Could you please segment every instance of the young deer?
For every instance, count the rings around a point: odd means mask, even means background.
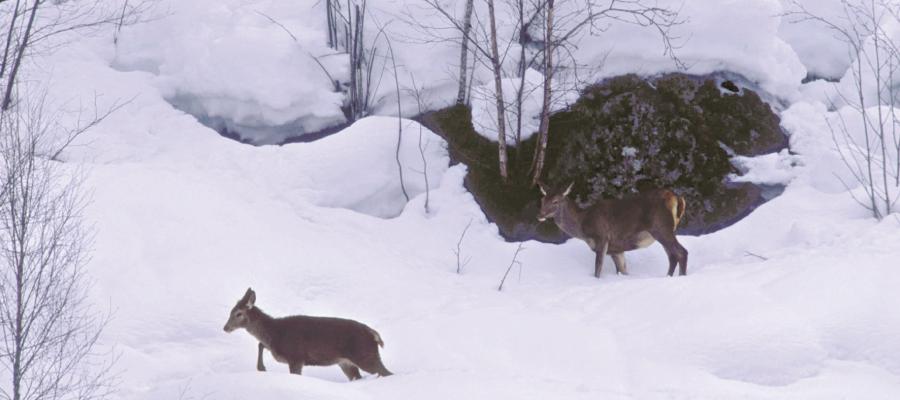
[[[263,349],[268,349],[277,361],[288,364],[291,373],[300,375],[304,365],[319,366],[339,365],[346,376],[351,380],[361,379],[359,369],[381,376],[393,375],[382,363],[378,348],[384,344],[379,334],[371,328],[361,323],[347,319],[304,316],[292,316],[281,318],[273,318],[255,306],[256,294],[251,288],[245,294],[232,309],[224,330],[229,333],[240,328],[244,328],[259,341],[258,349],[257,370],[266,371],[262,361]]]
[[[672,276],[678,263],[680,275],[686,275],[688,251],[677,241],[675,231],[685,211],[685,200],[668,190],[654,190],[623,199],[602,200],[584,209],[579,208],[573,199],[567,197],[573,187],[571,183],[563,192],[550,194],[542,184],[538,186],[543,194],[538,220],[543,221],[552,218],[560,229],[571,236],[584,240],[596,254],[594,275],[599,279],[605,254],[609,254],[613,260],[619,274],[627,274],[624,252],[649,246],[655,241],[659,241],[666,251],[669,261],[668,275]]]

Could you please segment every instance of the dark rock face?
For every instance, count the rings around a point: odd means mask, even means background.
[[[549,142],[544,181],[551,186],[562,186],[574,181],[573,195],[584,206],[602,198],[616,198],[648,188],[669,188],[687,199],[687,211],[678,231],[682,234],[699,234],[721,229],[742,218],[764,201],[762,189],[751,184],[727,183],[727,174],[739,172],[729,163],[732,155],[760,155],[785,148],[788,142],[779,125],[780,119],[756,92],[718,76],[691,76],[683,74],[669,74],[652,78],[628,75],[612,78],[586,88],[576,103],[551,117]],[[535,218],[540,196],[524,177],[505,184],[496,179],[496,145],[486,140],[480,142],[468,135],[477,135],[467,121],[461,121],[461,110],[455,110],[452,117],[432,118],[431,128],[445,136],[450,144],[451,156],[467,164],[470,169],[466,184],[491,220],[497,223],[503,235],[510,240],[534,239],[557,242],[566,238],[552,223],[538,223]],[[511,168],[525,176],[534,146],[534,137],[511,152]]]
[[[554,115],[551,121],[551,161],[546,175],[547,181],[560,185],[575,181],[574,193],[581,204],[588,204],[598,199],[620,197],[643,189],[656,187],[669,188],[686,197],[688,205],[680,233],[704,233],[726,226],[747,214],[757,203],[761,190],[749,184],[731,185],[726,183],[727,174],[737,172],[730,162],[731,153],[743,155],[765,154],[786,147],[786,138],[779,125],[780,119],[757,94],[728,80],[718,83],[716,77],[697,77],[680,74],[670,74],[658,78],[644,79],[634,75],[616,77],[587,88],[580,99],[569,109]]]

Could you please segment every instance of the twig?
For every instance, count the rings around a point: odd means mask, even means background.
[[[426,214],[429,212],[430,192],[430,184],[429,180],[427,158],[425,155],[425,148],[422,143],[423,135],[423,130],[421,122],[418,126],[419,133],[418,142],[418,146],[423,166],[422,172],[424,177],[425,189],[425,202],[424,206]],[[410,72],[409,74],[413,87],[413,94],[416,100],[418,113],[419,115],[423,114],[422,98],[420,90],[416,83],[414,75]]]
[[[745,251],[745,255],[755,257],[760,259],[767,262],[768,258],[754,253],[749,251]]]
[[[520,242],[506,271],[502,278],[498,287],[498,291],[502,291],[503,286],[510,272],[515,265],[519,266],[521,271],[522,264],[517,258],[520,252],[525,249],[522,243]]]
[[[464,239],[466,234],[472,223],[472,217],[470,219],[462,232],[456,245],[456,249],[453,251],[456,256],[456,262],[457,266],[456,273],[461,275],[462,269],[471,261],[471,256],[466,257],[465,261],[461,261],[461,245]]]

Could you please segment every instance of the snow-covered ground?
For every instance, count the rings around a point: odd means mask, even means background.
[[[465,166],[448,167],[445,142],[413,121],[402,120],[403,138],[399,154],[410,202],[403,197],[397,173],[397,118],[369,117],[324,140],[280,146],[252,147],[226,139],[169,103],[177,95],[189,96],[212,113],[277,123],[310,115],[327,119],[337,115],[328,87],[293,70],[318,68],[254,11],[298,17],[282,23],[314,32],[297,36],[315,46],[322,27],[301,19],[304,8],[288,1],[170,1],[167,16],[126,30],[117,49],[104,34],[75,42],[37,59],[54,68],[33,68],[28,77],[45,83],[55,104],[109,104],[133,98],[123,109],[83,136],[61,159],[84,170],[92,201],[85,214],[97,234],[88,272],[95,283],[92,296],[98,305],[110,304],[115,315],[102,340],[120,354],[120,399],[662,399],[785,398],[808,399],[896,399],[900,394],[900,217],[874,222],[832,175],[843,171],[824,123],[828,109],[799,85],[806,72],[797,55],[778,35],[779,1],[754,0],[753,12],[734,11],[748,2],[727,1],[687,2],[695,33],[685,54],[697,69],[725,69],[742,73],[792,104],[781,114],[794,153],[741,160],[753,181],[787,183],[785,192],[730,228],[706,236],[679,238],[690,253],[688,277],[665,278],[666,258],[659,244],[627,254],[631,276],[612,275],[611,263],[600,280],[591,277],[593,254],[578,240],[556,245],[528,242],[501,293],[496,289],[518,245],[504,242],[463,187]],[[296,377],[267,355],[268,373],[255,371],[256,342],[245,332],[223,333],[228,311],[249,286],[258,292],[257,306],[276,316],[298,313],[354,318],[377,329],[386,342],[382,357],[395,376],[348,383],[337,367],[308,367]],[[610,67],[640,72],[664,70],[665,56],[635,64],[629,42],[620,42],[627,54],[610,53]],[[461,253],[472,260],[459,275],[453,248],[470,220]],[[411,44],[397,43],[408,64],[427,71]],[[447,68],[436,65],[427,81],[439,93]],[[723,52],[735,38],[746,39],[741,50]],[[726,36],[719,14],[734,17]]]

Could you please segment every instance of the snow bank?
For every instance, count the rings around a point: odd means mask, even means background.
[[[125,28],[111,62],[117,69],[146,71],[157,75],[156,84],[167,98],[193,114],[227,120],[233,129],[249,129],[290,124],[296,131],[244,138],[259,143],[270,143],[282,141],[285,135],[314,131],[346,121],[341,110],[342,95],[334,92],[333,84],[312,57],[318,57],[336,80],[346,76],[345,56],[333,54],[325,45],[321,18],[317,18],[313,1],[292,4],[276,1],[207,0],[181,1],[165,0],[155,9],[167,11],[153,21]],[[296,36],[296,41],[280,27],[266,17],[275,18]]]
[[[316,193],[313,197],[314,203],[321,206],[346,208],[367,214],[382,217],[397,216],[406,204],[405,190],[407,196],[414,197],[426,191],[426,176],[430,181],[432,190],[450,163],[445,141],[416,122],[404,119],[400,121],[395,117],[369,117],[358,121],[339,133],[318,141],[314,145],[298,146],[293,156],[302,161],[300,168],[313,178],[306,187]],[[402,127],[402,137],[398,148],[398,122]],[[398,163],[403,166],[403,186],[401,180]],[[309,174],[313,171],[322,171],[319,173]]]
[[[679,17],[682,23],[671,29],[676,54],[686,65],[688,74],[706,74],[718,71],[731,71],[759,84],[762,89],[781,98],[794,96],[801,81],[806,75],[806,70],[791,47],[778,36],[782,8],[778,0],[716,0],[690,1],[666,0],[658,2],[660,6],[680,10]],[[675,65],[665,53],[663,44],[656,30],[622,23],[614,23],[597,37],[583,37],[578,51],[579,57],[590,65],[603,65],[602,76],[610,76],[634,72],[651,75],[675,70]]]
[[[853,61],[848,51],[847,43],[841,40],[830,28],[816,21],[804,21],[798,16],[787,16],[781,19],[781,23],[778,28],[778,36],[791,46],[808,71],[811,77],[834,79],[840,79],[844,74]],[[799,10],[791,4],[795,2],[813,14],[820,16],[840,26],[847,26],[847,20],[843,13],[841,2],[834,1],[808,0],[781,0],[782,7],[785,12],[794,12]]]

